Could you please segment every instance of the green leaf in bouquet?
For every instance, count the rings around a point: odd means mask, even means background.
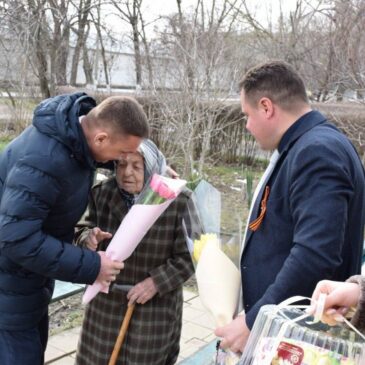
[[[148,205],[155,205],[160,204],[166,201],[166,199],[158,195],[159,194],[155,192],[151,189],[147,189],[144,193],[143,198],[140,200],[141,204]]]
[[[197,173],[192,173],[189,177],[187,182],[186,187],[192,191],[194,191],[203,178]]]

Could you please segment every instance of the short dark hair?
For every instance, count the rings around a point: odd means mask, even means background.
[[[250,69],[239,83],[240,90],[243,90],[246,98],[252,103],[256,103],[263,97],[267,97],[285,110],[292,110],[296,108],[298,104],[309,103],[304,83],[298,73],[288,64],[282,61],[276,61],[276,60],[261,64]]]
[[[149,132],[147,117],[141,105],[133,98],[125,96],[112,96],[105,99],[97,106],[90,111],[87,115],[87,119],[93,124],[100,126],[106,126],[111,127],[114,132],[126,135],[131,135],[143,138],[148,138]]]

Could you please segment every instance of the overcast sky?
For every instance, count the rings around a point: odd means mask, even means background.
[[[295,9],[297,0],[250,0],[246,2],[249,4],[249,9],[256,20],[264,26],[268,24],[268,17],[271,13],[270,20],[274,22],[276,21],[280,12],[280,5],[285,15],[286,14]],[[143,17],[147,25],[146,31],[150,36],[154,34],[154,25],[152,21],[157,19],[160,16],[166,16],[177,12],[177,5],[176,0],[143,0],[142,5]],[[116,34],[123,35],[124,32],[130,33],[130,25],[124,22],[121,22],[119,18],[108,12],[107,23],[114,25],[113,29]],[[182,0],[182,7],[183,11],[195,8],[198,0]],[[210,0],[204,0],[206,6],[209,4]],[[222,0],[215,0],[218,3]],[[317,0],[307,0],[308,2]],[[161,22],[157,23],[161,26]],[[163,29],[159,27],[161,31]]]
[[[287,13],[291,10],[295,9],[295,7],[297,0],[251,0],[247,2],[251,11],[255,11],[256,15],[265,17],[266,13],[271,11],[275,15],[279,14],[280,4],[281,4],[283,11]],[[143,0],[143,3],[147,11],[157,15],[167,15],[174,12],[177,12],[177,5],[176,0]],[[196,5],[197,0],[182,0],[182,8],[185,9]]]

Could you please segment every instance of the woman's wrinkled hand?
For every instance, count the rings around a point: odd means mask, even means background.
[[[157,292],[157,288],[152,278],[150,277],[149,277],[137,284],[128,292],[127,297],[129,301],[129,305],[134,304],[132,303],[144,304],[152,298]]]
[[[85,240],[85,246],[89,249],[95,251],[96,251],[98,244],[102,241],[106,239],[110,239],[113,235],[111,233],[102,231],[99,227],[94,227],[94,228],[90,230]]]

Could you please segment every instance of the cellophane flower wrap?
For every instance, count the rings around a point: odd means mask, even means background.
[[[187,242],[192,259],[196,269],[196,279],[198,288],[199,296],[203,305],[211,315],[217,327],[223,326],[231,322],[235,314],[238,305],[241,281],[240,273],[237,267],[224,251],[232,251],[232,242],[228,241],[223,244],[220,235],[221,199],[220,192],[203,179],[194,190],[191,199],[192,199],[204,232],[198,236],[192,237],[187,233]],[[219,353],[220,361],[215,360],[215,364],[224,364],[233,363],[239,359],[232,353]],[[237,243],[235,251],[238,255],[240,250]]]
[[[168,178],[155,173],[146,184],[144,188],[137,198],[135,203],[124,218],[106,250],[106,254],[110,259],[118,261],[124,261],[131,255],[144,236],[160,216],[179,194],[186,184],[186,180]],[[108,293],[109,287],[105,287],[98,280],[92,285],[87,287],[82,300],[84,304],[89,302],[100,292]]]

